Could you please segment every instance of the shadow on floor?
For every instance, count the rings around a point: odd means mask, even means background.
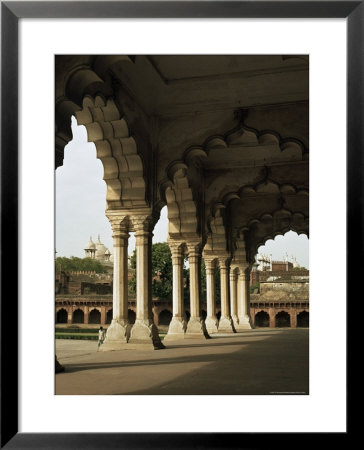
[[[208,341],[211,347],[227,347],[227,351],[211,354],[194,354],[178,356],[178,350],[186,347],[178,346],[164,350],[163,357],[158,357],[163,353],[153,353],[151,359],[143,359],[131,361],[101,362],[96,362],[72,364],[65,364],[67,373],[56,375],[65,377],[69,374],[106,369],[128,369],[132,367],[146,367],[146,377],[150,370],[154,371],[160,367],[162,371],[169,370],[167,366],[172,366],[170,370],[175,370],[173,366],[202,363],[202,367],[192,369],[187,375],[179,376],[162,382],[157,386],[145,389],[135,390],[127,392],[124,386],[115,386],[114,395],[235,395],[302,394],[308,393],[308,376],[309,372],[308,355],[308,331],[304,332],[282,333],[263,333],[265,339],[243,343],[245,341],[222,343]],[[194,348],[207,346],[205,344],[200,344],[189,347],[193,353]],[[174,354],[169,356],[168,350],[173,350]],[[122,358],[123,352],[118,352]],[[104,380],[107,382],[107,373]]]

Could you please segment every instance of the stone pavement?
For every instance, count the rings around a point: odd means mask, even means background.
[[[166,343],[166,349],[151,351],[128,351],[97,352],[97,341],[63,340],[56,340],[56,353],[59,361],[67,371],[56,375],[56,394],[91,395],[121,394],[184,395],[250,395],[309,394],[309,329],[279,329],[259,328],[234,334],[213,335],[210,340],[188,339]]]

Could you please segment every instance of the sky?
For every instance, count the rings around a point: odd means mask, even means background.
[[[91,236],[95,243],[99,235],[102,243],[111,251],[113,246],[112,239],[112,230],[108,220],[105,215],[106,201],[106,185],[103,179],[103,167],[101,161],[96,158],[96,149],[94,143],[88,143],[86,130],[85,126],[77,126],[74,116],[72,122],[73,139],[65,148],[63,166],[57,168],[56,175],[56,256],[71,256],[84,257],[84,249]],[[273,240],[269,240],[258,249],[258,253],[272,255],[273,260],[282,260],[287,252],[289,258],[294,255],[300,265],[308,268],[308,238],[304,235],[298,235],[291,231],[282,236],[278,236]],[[154,229],[153,243],[167,241],[168,225],[167,210],[165,206],[161,212],[161,217]],[[131,233],[128,250],[129,254],[133,252],[135,245],[134,233]]]

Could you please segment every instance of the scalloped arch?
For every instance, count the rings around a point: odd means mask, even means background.
[[[221,254],[227,251],[227,247],[226,232],[224,221],[221,212],[220,208],[217,208],[213,216],[208,219],[208,227],[209,231],[207,235],[207,240],[204,248],[204,252],[213,252]]]
[[[261,132],[255,129],[242,125],[237,128],[223,135],[213,135],[207,138],[202,145],[197,145],[187,148],[183,157],[185,161],[189,164],[196,158],[203,159],[208,158],[210,151],[236,147],[241,146],[278,146],[281,153],[285,154],[286,159],[305,160],[308,158],[308,151],[302,142],[294,138],[288,138],[282,139],[277,132],[269,130],[265,130]]]
[[[169,224],[168,231],[170,238],[179,239],[186,235],[197,235],[198,224],[197,213],[197,209],[187,175],[187,166],[181,162],[176,162],[175,165],[171,165],[168,170],[169,180],[161,185],[162,195],[164,190],[164,197],[167,205]]]
[[[143,162],[138,152],[136,142],[129,132],[128,126],[112,99],[105,100],[102,96],[92,97],[88,95],[82,99],[82,108],[66,99],[57,104],[57,110],[65,116],[75,115],[78,125],[85,125],[88,141],[95,144],[97,157],[102,162],[104,170],[104,177],[107,187],[106,199],[109,207],[113,204],[123,207],[134,207],[147,206],[146,197],[146,182],[144,178]]]
[[[267,241],[269,240],[273,240],[278,236],[283,236],[290,231],[292,231],[298,234],[299,235],[303,234],[309,237],[309,233],[308,230],[301,229],[297,228],[294,226],[286,226],[281,229],[282,230],[277,230],[272,233],[267,235],[262,238],[255,244],[254,245],[252,251],[252,255],[254,259],[260,246],[264,246]]]

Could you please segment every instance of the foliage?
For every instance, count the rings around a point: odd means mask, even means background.
[[[207,297],[206,290],[207,292],[206,285],[206,268],[205,263],[203,259],[201,259],[201,302],[205,302]],[[221,291],[220,288],[220,269],[216,263],[215,272],[215,296],[216,304],[220,304]],[[190,268],[184,268],[184,276],[185,280],[184,293],[184,299],[187,303],[190,299],[190,288],[189,290],[190,282]]]
[[[298,267],[293,267],[295,268],[291,269],[295,271],[308,270],[306,267],[302,266]]]
[[[161,243],[156,243],[152,245],[152,293],[153,297],[157,297],[163,299],[170,299],[172,294],[172,261],[170,248],[166,242]],[[136,273],[134,273],[132,278],[129,281],[129,293],[136,296]],[[131,269],[136,269],[136,251],[134,250],[130,260]]]
[[[172,295],[172,279],[173,275],[171,253],[167,243],[155,243],[152,247],[152,293],[153,297],[157,297],[163,299],[170,299]],[[185,265],[183,270],[184,282],[184,298],[185,302],[189,302],[190,298],[190,269]],[[206,270],[204,260],[201,258],[201,301],[206,301]],[[218,265],[216,265],[215,272],[215,293],[216,303],[220,304],[220,271]],[[129,282],[129,294],[135,296],[136,294],[136,274],[135,272]],[[130,259],[130,265],[132,269],[136,269],[136,252],[135,249]],[[186,256],[185,263],[188,259]]]
[[[258,294],[260,291],[260,283],[258,282],[255,283],[250,286],[250,292],[251,294],[255,292],[253,291],[256,289],[258,289]]]
[[[71,258],[63,257],[56,257],[56,270],[58,271],[60,270],[68,272],[69,271],[94,271],[97,273],[107,273],[107,269],[104,267],[100,261],[90,258],[81,258],[72,256]]]
[[[79,335],[70,333],[66,334],[67,333],[62,333],[58,334],[58,332],[55,336],[56,339],[64,339],[83,340],[98,340],[98,335],[91,334],[87,334]]]

